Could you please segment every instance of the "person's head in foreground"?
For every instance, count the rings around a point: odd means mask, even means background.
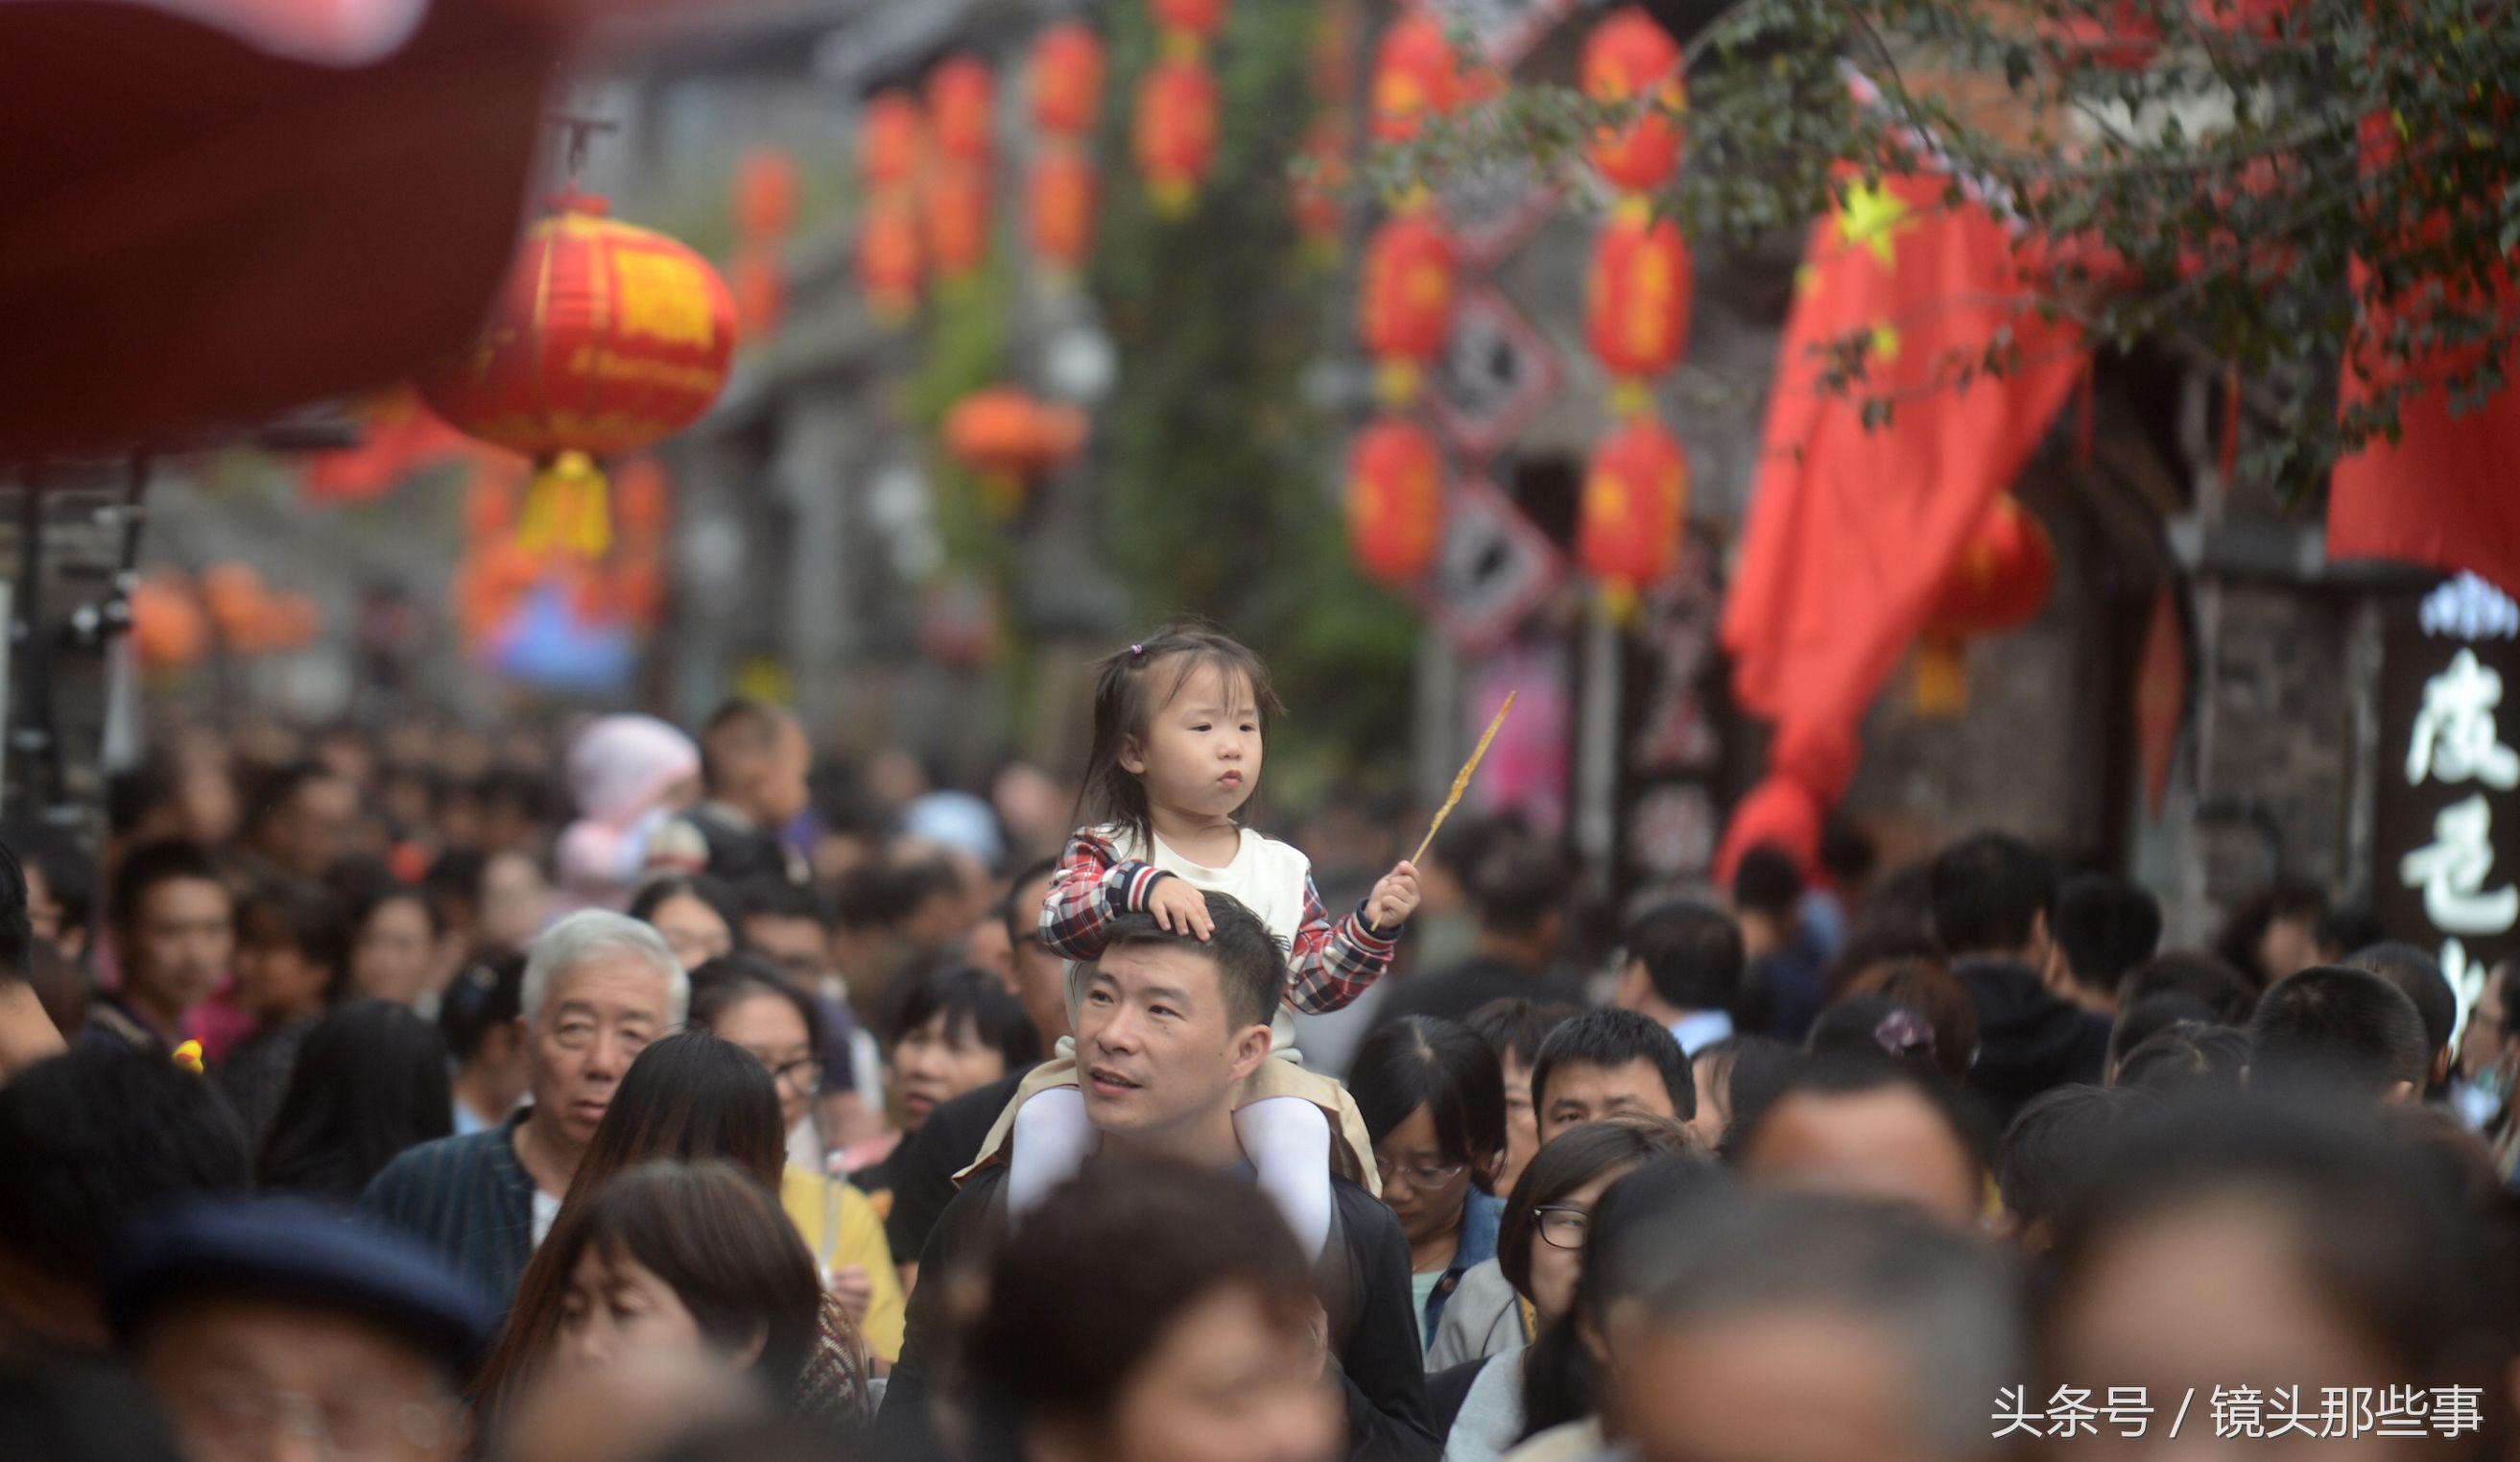
[[[123,1347],[165,1408],[194,1462],[257,1462],[278,1458],[373,1458],[392,1462],[460,1457],[466,1447],[459,1387],[495,1322],[483,1297],[434,1256],[396,1234],[341,1219],[336,1211],[292,1199],[206,1200],[135,1225],[115,1255],[108,1279],[109,1312]]]
[[[1688,1060],[1668,1028],[1638,1012],[1614,1008],[1587,1010],[1552,1030],[1534,1063],[1532,1088],[1543,1145],[1572,1125],[1633,1111],[1688,1123],[1695,1116],[1695,1084]]]
[[[1986,1145],[1973,1118],[1931,1068],[1885,1054],[1813,1058],[1793,1074],[1759,1111],[1739,1115],[1733,1147],[1741,1172],[1755,1186],[1875,1201],[1913,1209],[1955,1229],[1974,1229],[1985,1213]]]
[[[1251,910],[1226,894],[1204,895],[1213,930],[1208,939],[1163,931],[1149,915],[1130,914],[1112,922],[1103,955],[1088,971],[1075,1021],[1078,1077],[1089,1119],[1104,1137],[1104,1149],[1218,1166],[1240,1161],[1229,1103],[1234,1087],[1253,1073],[1272,1047],[1270,1026],[1283,981],[1284,949]]]
[[[2156,1413],[2139,1439],[2107,1423],[2074,1445],[2094,1458],[2168,1450],[2162,1428],[2192,1386],[2195,1403],[2181,1443],[2188,1455],[2254,1459],[2333,1456],[2350,1434],[2356,1457],[2498,1457],[2510,1435],[2508,1269],[2487,1254],[2487,1215],[2459,1208],[2445,1170],[2373,1125],[2373,1113],[2303,1106],[2255,1093],[2248,1100],[2163,1107],[2115,1144],[2060,1228],[2057,1276],[2041,1318],[2047,1375],[2031,1392],[2042,1402],[2059,1386],[2143,1388]],[[2391,1388],[2413,1388],[2428,1409],[2409,1423],[2402,1406],[2389,1423],[2412,1438],[2376,1435],[2378,1415],[2321,1441],[2318,1415],[2329,1388],[2366,1388],[2375,1409]],[[2219,1439],[2210,1399],[2247,1388],[2313,1413],[2309,1436],[2268,1423],[2263,1437]],[[2449,1439],[2434,1426],[2437,1387],[2475,1387],[2479,1431]]]
[[[1346,1447],[1339,1393],[1325,1372],[1326,1348],[1312,1272],[1273,1208],[1231,1175],[1182,1165],[1113,1162],[1054,1195],[1015,1231],[994,1264],[984,1309],[968,1337],[968,1364],[983,1455],[1033,1462],[1326,1462]]]
[[[2252,1090],[2370,1103],[2408,1102],[2420,1098],[2432,1070],[2432,1056],[2418,1010],[2399,988],[2381,976],[2340,966],[2314,966],[2276,983],[2263,996],[2247,1029],[2252,1047],[2245,1079]]]

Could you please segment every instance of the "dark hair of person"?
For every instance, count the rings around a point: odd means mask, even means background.
[[[1384,1024],[1369,1034],[1352,1059],[1346,1079],[1372,1142],[1378,1144],[1422,1106],[1434,1123],[1440,1153],[1447,1161],[1468,1163],[1475,1187],[1487,1192],[1494,1165],[1506,1143],[1505,1096],[1500,1062],[1484,1040],[1457,1022],[1411,1015]]]
[[[1047,1420],[1102,1425],[1132,1378],[1181,1317],[1211,1296],[1239,1289],[1258,1300],[1268,1320],[1289,1334],[1303,1334],[1317,1307],[1314,1274],[1272,1205],[1252,1202],[1248,1185],[1230,1175],[1186,1165],[1114,1161],[1098,1165],[1092,1182],[1071,1183],[1056,1192],[1010,1236],[993,1266],[986,1305],[968,1332],[967,1357],[984,1453],[1012,1455],[1023,1432]],[[1082,1255],[1126,1256],[1104,1265],[1079,1264]]]
[[[0,987],[26,980],[30,975],[29,962],[34,939],[32,932],[28,889],[18,855],[5,845],[0,845]]]
[[[2250,1078],[2252,1084],[2296,1084],[2379,1097],[2401,1081],[2419,1093],[2427,1084],[2433,1054],[2428,1048],[2421,1018],[2410,1000],[2391,982],[2369,972],[2338,966],[2315,966],[2275,983],[2262,998],[2248,1028],[2251,1040]]]
[[[2088,872],[2067,879],[2058,890],[2051,926],[2072,979],[2085,989],[2114,998],[2126,974],[2157,951],[2163,925],[2159,903],[2149,891],[2125,878]]]
[[[2155,996],[2122,1007],[2112,1028],[2107,1054],[2107,1072],[2115,1073],[2129,1054],[2156,1033],[2182,1023],[2209,1026],[2226,1026],[2215,1011],[2187,995],[2174,993]]]
[[[381,880],[367,885],[353,899],[350,926],[354,938],[363,932],[381,909],[397,902],[412,901],[420,906],[434,937],[447,932],[442,910],[422,887],[390,880]]]
[[[1805,1052],[1817,1057],[1883,1054],[1914,1063],[1943,1079],[1950,1080],[1939,1052],[1937,1031],[1924,1014],[1910,1005],[1883,995],[1851,993],[1826,1006],[1816,1019],[1805,1039]]]
[[[42,876],[54,903],[58,905],[63,930],[88,930],[93,928],[99,885],[98,865],[94,856],[66,829],[20,817],[0,821],[0,844]]]
[[[436,1028],[405,1005],[371,998],[350,999],[321,1020],[306,1035],[263,1147],[258,1169],[260,1186],[353,1205],[385,1163],[413,1145],[450,1135],[452,1105],[446,1046]]]
[[[162,884],[183,881],[206,882],[227,888],[217,863],[208,852],[194,843],[178,840],[161,840],[129,850],[113,874],[109,912],[115,930],[127,935],[136,929],[140,912],[150,893]],[[22,876],[21,905],[23,900]]]
[[[2214,1093],[2235,1096],[2242,1088],[2243,1074],[2250,1063],[2251,1043],[2246,1031],[2230,1026],[2182,1019],[2153,1030],[2126,1053],[2113,1069],[2110,1085],[2166,1097]]]
[[[562,1226],[617,1179],[645,1164],[709,1164],[742,1175],[776,1207],[786,1162],[785,1129],[774,1079],[756,1059],[740,1048],[703,1031],[687,1031],[655,1041],[638,1054],[617,1088],[572,1177],[550,1238],[536,1250],[519,1281],[515,1303],[493,1354],[474,1385],[474,1396],[493,1416],[509,1405],[554,1343],[575,1261],[556,1247]]]
[[[2038,1223],[2053,1226],[2080,1197],[2112,1137],[2151,1100],[2150,1094],[2130,1089],[2072,1084],[2046,1091],[2023,1106],[2004,1132],[1997,1151],[1995,1178],[2005,1209],[2022,1229]]]
[[[66,1041],[75,1041],[86,1026],[94,994],[87,972],[50,940],[34,939],[29,942],[25,966],[25,980],[32,987],[40,1007]],[[7,983],[7,977],[0,974],[0,985]]]
[[[1283,995],[1286,948],[1250,909],[1230,895],[1211,891],[1202,895],[1213,927],[1209,940],[1161,929],[1149,914],[1134,913],[1113,920],[1106,934],[1106,950],[1148,945],[1178,947],[1202,955],[1216,965],[1230,1028],[1270,1024]],[[1007,995],[1023,1029],[1033,1029],[1012,995]]]
[[[2395,984],[2416,1008],[2429,1049],[2437,1054],[2450,1045],[2457,1015],[2456,996],[2435,958],[2412,944],[2392,941],[2373,944],[2360,949],[2344,961],[2344,967],[2365,971]]]
[[[812,1050],[821,1052],[825,1033],[822,1017],[814,1001],[780,968],[752,955],[733,954],[707,961],[690,974],[691,993],[687,1022],[688,1028],[715,1032],[719,1019],[736,1006],[759,995],[786,1000],[798,1014]]]
[[[485,949],[476,952],[461,966],[441,996],[436,1020],[451,1058],[460,1066],[468,1066],[475,1059],[489,1030],[510,1025],[519,1016],[522,975],[529,957],[520,950]]]
[[[720,705],[702,725],[698,740],[703,785],[713,792],[723,791],[731,768],[726,764],[730,758],[764,754],[773,750],[782,731],[790,719],[788,712],[764,701],[737,696]]]
[[[1776,844],[1759,844],[1745,851],[1735,869],[1732,882],[1732,900],[1739,909],[1780,919],[1792,919],[1804,891],[1803,869],[1792,853]]]
[[[666,902],[679,897],[693,897],[713,910],[727,926],[738,949],[743,945],[742,907],[734,890],[723,881],[705,873],[660,875],[639,886],[626,910],[628,917],[651,925],[657,910]]]
[[[320,888],[292,881],[272,881],[259,884],[245,899],[237,917],[237,936],[240,946],[283,945],[327,974],[326,1000],[338,999],[348,980],[353,932],[338,900]]]
[[[1806,1058],[1799,1049],[1775,1037],[1740,1034],[1699,1050],[1696,1060],[1714,1059],[1721,1063],[1720,1074],[1727,1100],[1728,1124],[1718,1144],[1719,1153],[1730,1154],[1739,1131],[1741,1114],[1761,1108],[1794,1075]]]
[[[246,1128],[233,1109],[210,1083],[176,1067],[161,1053],[89,1047],[38,1062],[0,1089],[0,1247],[51,1274],[93,1285],[120,1229],[133,1217],[188,1196],[246,1192],[251,1184],[252,1165]]]
[[[1450,819],[1436,835],[1429,856],[1430,863],[1449,872],[1466,892],[1474,871],[1490,849],[1505,841],[1530,837],[1528,821],[1517,811],[1470,813],[1465,809]]]
[[[1934,1062],[1947,1079],[1957,1084],[1964,1082],[1980,1043],[1980,1028],[1974,1001],[1966,989],[1939,959],[1906,959],[1877,964],[1860,973],[1843,992],[1850,996],[1878,996],[1908,1007],[1922,1015],[1934,1032]]]
[[[2235,906],[2215,941],[2214,952],[2262,988],[2270,982],[2271,973],[2262,966],[2259,947],[2270,928],[2279,921],[2293,920],[2308,923],[2321,936],[2325,935],[2331,906],[2323,891],[2312,883],[2289,880],[2275,883]]]
[[[2027,947],[2041,915],[2052,909],[2055,888],[2049,861],[2021,840],[1999,834],[1979,834],[1949,845],[1931,864],[1929,894],[1933,934],[1953,958],[1993,953],[2009,954]]]
[[[1563,912],[1572,878],[1565,854],[1554,843],[1533,834],[1496,838],[1483,851],[1466,879],[1466,891],[1481,930],[1510,937],[1537,935],[1552,915]]]
[[[1530,1256],[1542,1207],[1557,1203],[1610,1171],[1690,1154],[1703,1162],[1705,1155],[1681,1124],[1641,1117],[1585,1122],[1569,1128],[1534,1153],[1516,1182],[1503,1213],[1496,1245],[1500,1271],[1519,1296],[1531,1297]]]
[[[474,849],[455,848],[441,852],[431,862],[422,878],[422,890],[428,900],[437,926],[442,929],[468,928],[478,912],[481,885],[488,861],[484,854]],[[466,917],[457,917],[458,905],[466,911]]]
[[[1799,1096],[1829,1098],[1901,1090],[1915,1096],[1938,1117],[1975,1173],[1982,1179],[1990,1168],[1993,1143],[1982,1116],[1928,1065],[1874,1052],[1813,1054],[1798,1062],[1779,1083],[1752,1106],[1736,1107],[1727,1144],[1729,1154],[1749,1154],[1768,1120],[1786,1103]]]
[[[50,1462],[183,1462],[185,1454],[154,1396],[127,1369],[98,1360],[53,1359],[0,1368],[0,1456]]]
[[[174,801],[179,791],[175,774],[162,758],[154,757],[139,764],[112,774],[106,781],[106,814],[109,828],[118,835],[127,835],[145,824],[153,815]]]
[[[1894,914],[1869,905],[1822,973],[1822,986],[1825,999],[1848,992],[1857,980],[1880,966],[1916,962],[1948,968],[1941,947],[1921,915],[1910,922]]]
[[[1647,910],[1631,924],[1623,939],[1627,958],[1641,962],[1657,998],[1681,1010],[1730,1012],[1739,998],[1746,962],[1742,937],[1732,919],[1711,905],[1676,900]]]
[[[1232,698],[1238,686],[1249,697],[1259,734],[1265,738],[1274,719],[1283,712],[1264,663],[1256,654],[1222,632],[1201,624],[1179,624],[1160,627],[1138,642],[1102,659],[1094,666],[1093,736],[1082,777],[1076,817],[1079,826],[1117,825],[1144,846],[1152,845],[1151,812],[1142,778],[1121,763],[1130,747],[1147,745],[1154,720],[1200,668],[1215,668]]]
[[[1695,1085],[1689,1062],[1669,1030],[1639,1012],[1608,1007],[1584,1011],[1552,1029],[1534,1061],[1531,1081],[1533,1109],[1544,1128],[1547,1123],[1547,1088],[1551,1074],[1560,1067],[1575,1063],[1613,1070],[1641,1060],[1651,1064],[1660,1075],[1677,1118],[1685,1122],[1695,1115]]]
[[[1009,1074],[1025,1069],[1042,1060],[1040,1033],[1027,1017],[1021,1002],[997,975],[971,966],[945,961],[908,980],[898,989],[891,1014],[893,1042],[941,1019],[943,1033],[999,1050]],[[1191,947],[1202,948],[1193,937],[1188,941]]]
[[[336,780],[336,774],[322,763],[312,759],[302,759],[265,770],[249,780],[248,807],[242,825],[248,837],[259,837],[269,820],[290,805],[304,788],[319,782]]]
[[[1021,896],[1029,886],[1051,877],[1058,867],[1058,858],[1051,857],[1037,860],[1020,869],[1011,881],[998,912],[1012,945],[1019,948],[1029,939],[1038,939],[1042,908],[1039,900],[1021,902]]]
[[[734,889],[736,904],[744,918],[773,918],[790,920],[807,920],[828,931],[833,922],[832,911],[829,903],[815,888],[777,877],[763,877],[747,880]]]
[[[1502,1064],[1511,1062],[1529,1070],[1549,1032],[1579,1012],[1576,1006],[1561,1002],[1544,1002],[1509,996],[1490,1000],[1470,1013],[1462,1023],[1489,1045]]]
[[[2136,967],[2123,981],[2119,992],[2122,1010],[2131,1010],[2143,1001],[2166,995],[2182,995],[2207,1008],[2210,1018],[2231,1026],[2247,1021],[2263,988],[2239,968],[2213,954],[2192,950],[2172,950],[2161,953]]]

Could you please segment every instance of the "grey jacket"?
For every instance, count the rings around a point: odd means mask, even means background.
[[[1425,1366],[1430,1373],[1521,1348],[1525,1342],[1518,1297],[1503,1275],[1497,1261],[1492,1258],[1467,1268],[1443,1311],[1426,1353]]]

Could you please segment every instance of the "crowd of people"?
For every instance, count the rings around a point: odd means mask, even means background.
[[[1552,839],[1509,812],[1458,814],[1422,868],[1401,857],[1414,810],[1342,799],[1279,842],[1254,810],[1275,702],[1265,665],[1229,638],[1163,630],[1099,666],[1090,761],[1063,779],[1013,766],[980,793],[934,786],[911,756],[827,766],[788,711],[735,700],[693,733],[635,714],[494,740],[441,728],[185,736],[114,785],[102,847],[30,823],[0,835],[0,1456],[85,1462],[264,1458],[1301,1462],[1346,1457],[1537,1462],[1863,1462],[2356,1443],[2370,1453],[2520,1459],[2520,1254],[2512,1221],[2520,1023],[2507,965],[2466,1012],[2427,954],[2292,887],[2239,909],[2215,949],[2164,947],[2161,909],[2140,887],[1986,832],[1886,872],[1835,835],[1817,865],[1755,848],[1721,887],[1608,910]]]

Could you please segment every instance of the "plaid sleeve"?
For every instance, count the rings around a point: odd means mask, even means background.
[[[1322,905],[1316,887],[1308,872],[1305,879],[1303,923],[1293,941],[1285,1002],[1295,1011],[1316,1014],[1338,1010],[1350,1004],[1389,969],[1400,929],[1385,933],[1373,928],[1365,918],[1365,904],[1332,926]]]
[[[1143,910],[1153,884],[1166,875],[1147,862],[1120,859],[1110,840],[1089,831],[1077,834],[1067,845],[1055,872],[1039,919],[1039,931],[1046,948],[1071,961],[1086,962],[1100,957],[1104,945],[1104,930],[1121,914]]]

